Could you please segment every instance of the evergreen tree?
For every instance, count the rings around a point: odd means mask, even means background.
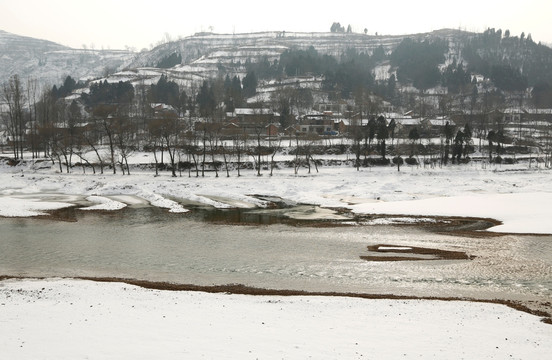
[[[224,82],[224,100],[225,106],[227,111],[232,112],[238,107],[242,106],[243,98],[241,86],[241,82],[237,76],[234,76],[231,80],[228,74]]]
[[[123,82],[121,81],[117,83],[109,83],[105,80],[93,84],[90,86],[90,90],[88,94],[84,93],[81,96],[86,104],[89,106],[95,107],[102,104],[129,104],[134,97],[134,88],[129,81]]]
[[[450,144],[452,139],[454,135],[454,127],[447,121],[444,127],[445,145],[445,150],[443,160],[444,160],[444,164],[447,165],[448,163],[449,158]]]
[[[389,138],[389,131],[388,129],[386,120],[384,116],[379,116],[376,121],[377,134],[377,138],[380,144],[380,152],[383,160],[384,159],[385,161],[386,155],[386,139]]]
[[[421,90],[426,90],[436,85],[439,81],[441,76],[438,65],[444,61],[444,53],[448,48],[448,44],[445,40],[439,39],[432,41],[426,40],[422,42],[412,40],[411,38],[405,38],[397,47],[393,52],[390,57],[392,65],[398,67],[397,74],[398,80],[404,83],[412,82],[415,87]]]
[[[61,98],[67,97],[69,95],[77,88],[77,83],[71,76],[67,76],[64,81],[63,85],[62,85],[58,88],[54,85],[52,89],[52,93],[55,97],[56,99]]]
[[[332,33],[341,33],[345,32],[345,28],[338,22],[334,22],[331,27],[330,30]]]
[[[242,81],[243,89],[243,96],[248,98],[253,96],[256,94],[258,82],[255,72],[252,71],[247,73],[247,74]]]
[[[521,91],[526,89],[528,85],[528,79],[523,75],[519,69],[515,69],[508,65],[493,65],[491,68],[491,72],[490,76],[496,86],[501,89],[505,91]]]
[[[414,151],[416,143],[420,138],[420,136],[417,127],[413,127],[409,132],[408,137],[411,142],[411,149],[410,156],[411,158],[414,154]]]
[[[460,130],[458,130],[454,140],[453,152],[452,157],[454,162],[455,159],[459,162],[463,153],[463,145],[465,138],[465,134]]]
[[[168,80],[167,76],[162,75],[156,84],[152,84],[150,87],[149,96],[150,102],[155,103],[162,103],[166,104],[171,105],[176,108],[180,107],[179,106],[180,99],[180,94],[178,84],[172,81]]]
[[[182,63],[182,58],[181,54],[173,53],[165,57],[158,62],[156,67],[159,68],[169,68],[173,67]]]
[[[534,105],[538,108],[552,108],[552,87],[549,83],[544,81],[539,81],[533,88],[531,92],[531,98]]]
[[[216,105],[216,101],[213,89],[207,81],[204,81],[197,96],[196,100],[198,105],[199,111],[200,116],[205,117],[209,117],[213,115],[215,111]]]
[[[374,62],[378,62],[386,60],[387,56],[385,50],[382,45],[381,45],[374,49],[374,50],[372,54],[372,59]]]
[[[447,87],[450,93],[457,93],[461,92],[465,87],[471,83],[471,78],[469,73],[465,71],[463,66],[461,63],[457,65],[451,64],[447,67],[442,76],[442,84]]]

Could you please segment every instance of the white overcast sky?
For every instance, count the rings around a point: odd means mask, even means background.
[[[499,1],[491,0],[465,0],[457,1],[431,0],[367,0],[305,1],[273,0],[269,1],[209,0],[178,1],[158,0],[0,0],[0,29],[12,33],[49,40],[75,48],[86,47],[118,49],[129,47],[137,49],[148,48],[165,38],[167,33],[172,39],[189,36],[201,31],[212,31],[218,33],[237,33],[274,30],[318,32],[329,31],[332,22],[339,22],[346,27],[350,24],[355,32],[361,32],[366,28],[369,34],[404,34],[430,31],[445,28],[457,28],[480,32],[490,27],[504,30],[509,29],[512,35],[531,34],[534,41],[552,44],[552,0]]]

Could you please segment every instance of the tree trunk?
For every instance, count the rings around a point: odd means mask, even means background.
[[[257,160],[258,171],[257,176],[261,176],[261,154],[260,137],[260,133],[258,133],[257,136],[258,144],[257,148],[258,162]]]

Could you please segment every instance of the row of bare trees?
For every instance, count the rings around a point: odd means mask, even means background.
[[[222,123],[209,118],[194,129],[191,118],[183,118],[172,112],[155,115],[147,111],[133,111],[131,103],[99,104],[85,112],[82,104],[75,100],[56,99],[49,90],[45,91],[39,96],[36,88],[32,88],[33,83],[29,82],[26,93],[19,78],[15,76],[2,86],[2,101],[7,105],[3,120],[8,137],[7,141],[12,150],[14,159],[22,159],[24,153],[30,150],[33,158],[47,157],[59,165],[59,172],[71,172],[75,165],[81,166],[84,173],[88,168],[94,173],[103,173],[107,167],[115,174],[119,168],[123,174],[130,174],[129,158],[137,150],[153,153],[156,175],[161,168],[170,170],[173,177],[187,169],[189,175],[204,176],[206,171],[214,171],[217,177],[222,169],[228,177],[233,168],[239,177],[245,167],[253,167],[260,176],[265,168],[271,175],[276,167],[275,155],[281,148],[281,140],[267,140],[260,129],[255,136],[247,135],[241,128],[222,136]],[[308,149],[307,141],[297,140],[298,147]],[[306,166],[310,169],[313,155],[305,156]],[[303,162],[297,155],[294,164],[296,171]],[[258,128],[264,130],[264,125]]]

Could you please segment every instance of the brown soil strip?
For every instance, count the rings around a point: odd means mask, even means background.
[[[181,284],[143,280],[106,277],[76,277],[67,279],[78,279],[99,282],[104,282],[123,283],[136,286],[147,289],[167,291],[193,291],[209,293],[218,293],[263,296],[313,296],[346,297],[368,299],[412,300],[455,301],[465,301],[481,303],[489,303],[505,305],[516,310],[528,313],[537,316],[542,317],[541,321],[548,324],[552,324],[552,313],[540,310],[533,309],[517,301],[494,299],[490,300],[467,298],[441,297],[409,296],[402,295],[384,294],[351,293],[343,292],[310,292],[299,290],[286,290],[259,288],[238,284],[232,284],[205,286],[189,284]],[[20,280],[29,279],[48,279],[46,278],[36,277],[26,278],[28,277],[5,276],[0,275],[0,281],[12,279]]]
[[[386,262],[407,261],[427,261],[440,260],[442,259],[430,258],[422,258],[412,257],[390,256],[385,256],[380,257],[376,256],[361,256],[359,257],[363,260],[374,262]]]
[[[368,250],[372,252],[383,253],[419,255],[430,255],[434,258],[426,258],[411,256],[360,256],[361,259],[369,261],[423,261],[446,260],[470,260],[476,257],[468,255],[464,252],[458,251],[451,251],[438,249],[415,247],[408,247],[395,245],[383,244],[374,245],[368,246]],[[385,247],[389,248],[391,249],[385,249]],[[400,248],[404,247],[404,249]]]

